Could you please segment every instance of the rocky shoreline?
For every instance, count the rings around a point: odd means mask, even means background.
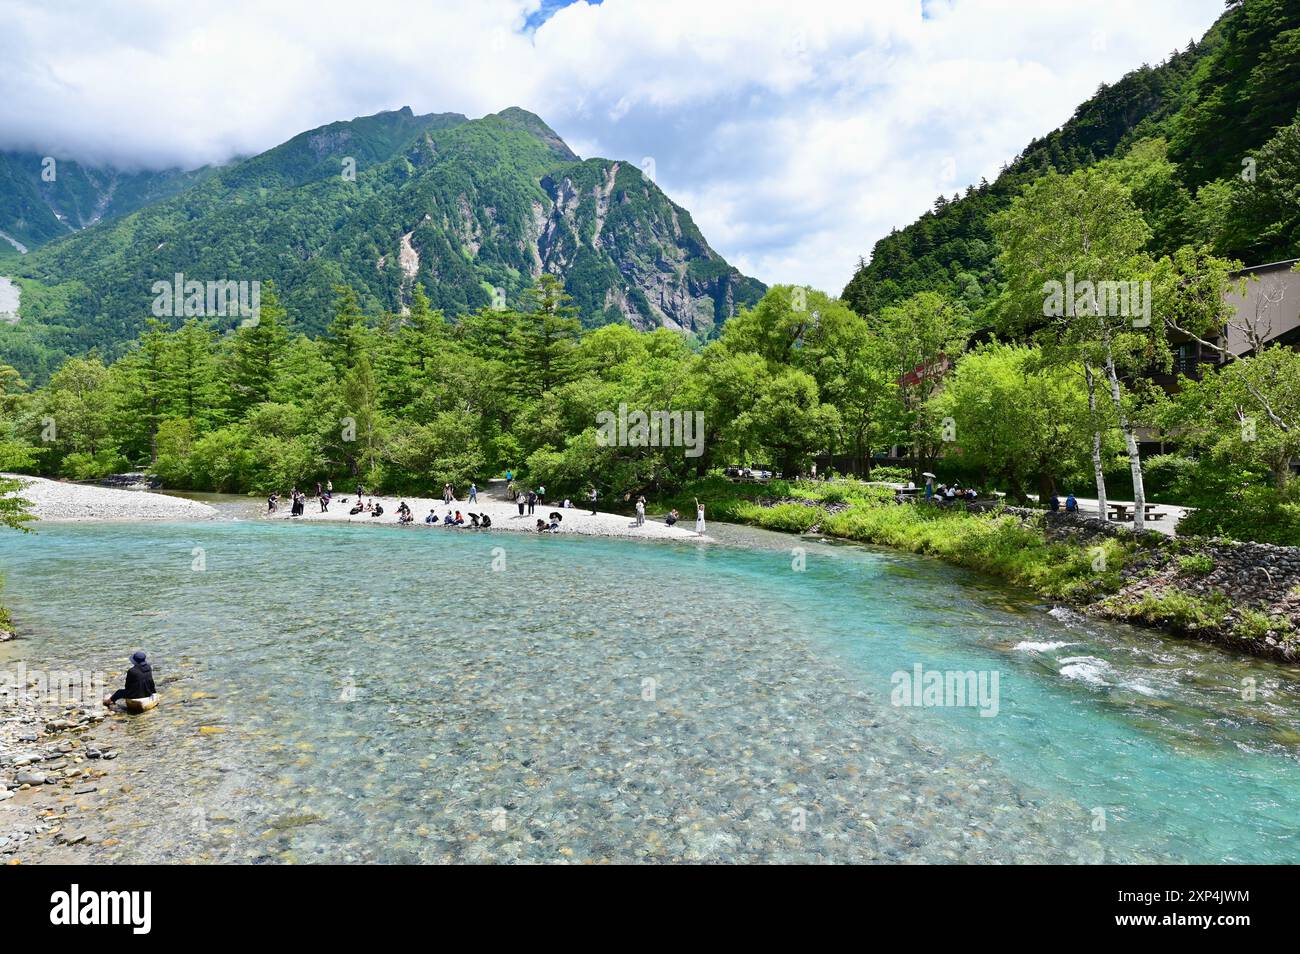
[[[1119,592],[1079,602],[1084,612],[1101,617],[1144,625],[1286,663],[1300,663],[1300,548],[1203,538],[1170,538],[1150,530],[1137,536],[1132,530],[1093,518],[1069,514],[1014,510],[1025,519],[1041,519],[1048,539],[1084,547],[1103,537],[1132,540],[1138,544],[1138,557],[1120,571],[1124,582]]]
[[[12,678],[0,685],[0,703],[4,714],[0,721],[0,860],[8,864],[82,862],[77,846],[110,845],[94,827],[97,793],[107,787],[117,765],[118,749],[109,738],[115,717],[103,708],[99,699],[50,696],[38,677],[20,679],[25,685],[14,685],[13,670],[6,670]]]

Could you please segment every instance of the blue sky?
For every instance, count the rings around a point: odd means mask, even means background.
[[[996,172],[1032,139],[1060,125],[1097,86],[1198,39],[1223,9],[1222,0],[1037,0],[827,0],[799,4],[778,0],[575,0],[478,0],[474,3],[331,0],[191,0],[183,5],[151,0],[53,5],[35,0],[0,0],[0,146],[137,166],[197,165],[260,151],[316,125],[407,105],[419,112],[455,111],[475,117],[516,104],[539,114],[581,155],[624,159],[653,170],[658,185],[691,212],[712,245],[739,268],[767,282],[801,282],[837,293],[878,238],[922,213],[940,192],[950,194]]]

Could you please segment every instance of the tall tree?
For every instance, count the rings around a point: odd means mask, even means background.
[[[1151,234],[1125,186],[1115,176],[1093,167],[1065,176],[1053,173],[1032,182],[1007,210],[994,217],[993,227],[1002,249],[998,260],[1007,282],[1006,316],[1019,325],[1044,333],[1046,351],[1061,360],[1081,362],[1090,388],[1091,405],[1096,407],[1095,373],[1100,367],[1127,450],[1133,484],[1135,530],[1142,530],[1145,498],[1140,451],[1120,381],[1121,363],[1146,364],[1155,350],[1151,339],[1162,340],[1163,323],[1150,321],[1150,264],[1140,252]],[[1094,432],[1094,468],[1102,518],[1105,514],[1105,489],[1100,456],[1101,430]]]

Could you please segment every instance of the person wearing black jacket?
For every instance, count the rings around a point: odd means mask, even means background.
[[[105,704],[110,705],[120,699],[137,699],[148,698],[156,693],[151,666],[146,660],[146,654],[141,651],[136,651],[131,658],[134,665],[127,671],[125,679],[125,687],[114,692]]]

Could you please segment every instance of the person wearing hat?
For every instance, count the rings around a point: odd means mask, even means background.
[[[105,705],[111,705],[120,699],[141,699],[153,696],[156,692],[151,666],[147,661],[146,653],[137,650],[131,657],[132,667],[126,672],[125,687],[116,691],[105,701]]]

